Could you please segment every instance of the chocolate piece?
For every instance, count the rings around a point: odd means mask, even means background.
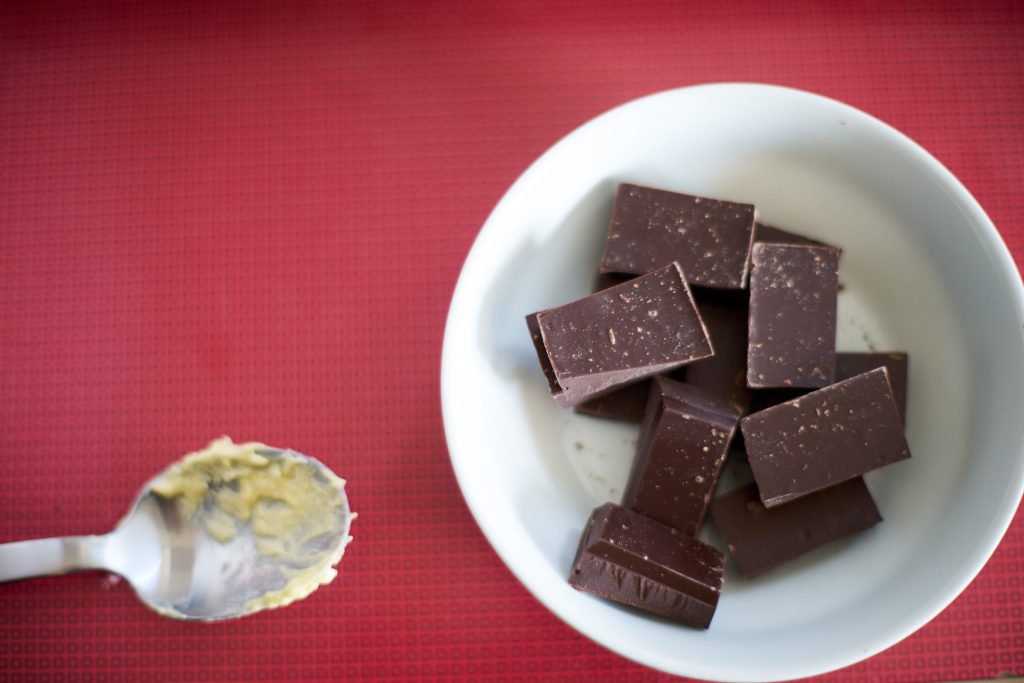
[[[623,499],[623,506],[694,536],[702,522],[740,416],[740,411],[731,403],[696,387],[657,376],[652,380],[650,397],[641,429],[638,450]]]
[[[889,381],[887,368],[882,367],[743,418],[741,424],[747,455],[764,504],[769,508],[861,475],[869,471],[911,457]]]
[[[674,263],[654,272],[561,306],[527,316],[527,323],[552,394],[560,406],[572,406],[613,389],[712,355],[712,350],[680,266]]]
[[[611,503],[605,503],[593,512],[582,536],[569,578],[570,585],[579,590],[700,628],[708,628],[717,605],[724,573],[724,556],[719,550],[683,534],[677,530]]]
[[[676,371],[666,374],[669,378],[683,381],[729,399],[738,405],[744,414],[748,412],[751,392],[746,385],[747,325],[747,293],[743,290],[713,290],[700,288],[692,291],[714,351],[714,356],[691,363]],[[650,389],[650,382],[643,381],[606,394],[576,406],[576,412],[597,417],[637,422],[642,420]],[[614,278],[619,276],[608,274],[600,277]]]
[[[575,406],[576,413],[609,419],[637,422],[642,420],[650,389],[650,383],[647,379],[604,394]],[[615,273],[596,273],[592,291],[597,292],[623,283],[635,278],[635,276]]]
[[[758,243],[754,247],[750,287],[749,340],[747,367],[747,385],[753,388],[791,387],[820,387],[830,385],[834,379],[836,325],[838,249],[819,246]]]
[[[755,226],[755,242],[797,244],[805,244],[821,246],[832,246],[823,242],[795,233],[790,232],[776,227],[758,222]]]
[[[651,380],[642,380],[593,399],[586,401],[575,406],[575,412],[596,417],[634,422],[642,421],[651,389]]]
[[[743,414],[749,412],[752,392],[746,387],[747,327],[746,296],[721,296],[735,294],[731,291],[716,291],[703,289],[694,293],[699,314],[704,322],[714,352],[713,356],[689,364],[665,376],[702,388],[711,393],[728,399],[738,406]],[[645,381],[622,388],[576,406],[576,412],[598,417],[636,422],[642,421],[651,385]],[[745,291],[734,293],[745,295]]]
[[[837,352],[835,381],[847,379],[879,367],[888,367],[890,381],[901,419],[905,423],[907,387],[908,355],[903,352]],[[757,412],[809,393],[810,389],[769,389],[752,391],[752,396],[750,412]],[[712,344],[716,343],[712,333]]]
[[[750,579],[826,544],[864,530],[883,520],[862,478],[858,477],[775,508],[767,509],[761,503],[756,485],[750,484],[715,498],[711,504],[712,516],[741,574]]]
[[[600,272],[643,274],[662,267],[673,260],[680,263],[690,283],[715,288],[744,289],[749,268],[749,256],[753,238],[755,207],[751,205],[700,197],[629,184],[621,184],[618,189],[608,233],[608,238],[600,267]]]
[[[847,379],[880,367],[886,367],[888,371],[888,376],[895,400],[900,414],[901,422],[905,423],[907,396],[908,368],[909,356],[904,352],[843,352],[836,354],[836,381]]]
[[[745,300],[740,304],[723,303],[720,299],[697,294],[698,310],[707,330],[714,352],[712,357],[689,364],[685,369],[685,382],[732,401],[744,415],[749,409],[751,399],[750,392],[746,385],[747,341],[747,308]]]

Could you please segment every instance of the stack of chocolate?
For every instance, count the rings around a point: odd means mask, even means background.
[[[725,559],[722,551],[695,539],[709,510],[741,574],[750,579],[819,547],[875,525],[882,519],[861,475],[910,456],[903,429],[908,359],[906,353],[837,353],[835,349],[839,248],[757,222],[755,206],[624,184],[618,190],[594,295],[526,317],[551,394],[559,404],[593,416],[641,422],[636,458],[622,502],[597,507],[586,525],[568,582],[580,590],[701,628],[709,627],[721,591]],[[749,464],[754,482],[712,498],[727,457]]]

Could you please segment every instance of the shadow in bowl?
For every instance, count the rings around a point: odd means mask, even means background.
[[[545,383],[525,322],[525,316],[536,311],[563,304],[589,294],[600,262],[617,183],[609,178],[594,185],[552,230],[543,225],[527,231],[532,234],[550,234],[549,238],[541,242],[534,240],[524,242],[514,255],[505,260],[503,269],[496,274],[480,308],[482,312],[477,330],[479,347],[497,373],[503,376],[520,375]]]

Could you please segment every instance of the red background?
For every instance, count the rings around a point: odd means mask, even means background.
[[[845,3],[546,3],[210,3],[196,2],[63,6],[31,1],[0,6],[0,540],[106,531],[116,523],[143,482],[171,461],[222,433],[316,453],[350,481],[350,497],[361,516],[337,583],[285,610],[218,625],[180,624],[151,614],[126,587],[97,572],[0,586],[0,678],[7,680],[410,679],[603,681],[668,679],[618,657],[577,635],[539,605],[509,574],[480,534],[461,499],[448,461],[439,408],[439,361],[446,310],[462,261],[490,209],[522,170],[561,136],[610,107],[654,91],[713,80],[766,81],[824,93],[875,114],[920,142],[962,179],[998,225],[1019,266],[1024,258],[1024,3]],[[926,681],[1024,672],[1024,520],[1021,513],[985,570],[952,606],[919,633],[880,655],[822,680]]]

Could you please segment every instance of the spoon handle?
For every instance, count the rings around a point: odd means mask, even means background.
[[[104,568],[101,544],[105,537],[99,536],[73,536],[69,537],[38,539],[0,544],[0,582],[45,575],[60,574],[81,569]]]

